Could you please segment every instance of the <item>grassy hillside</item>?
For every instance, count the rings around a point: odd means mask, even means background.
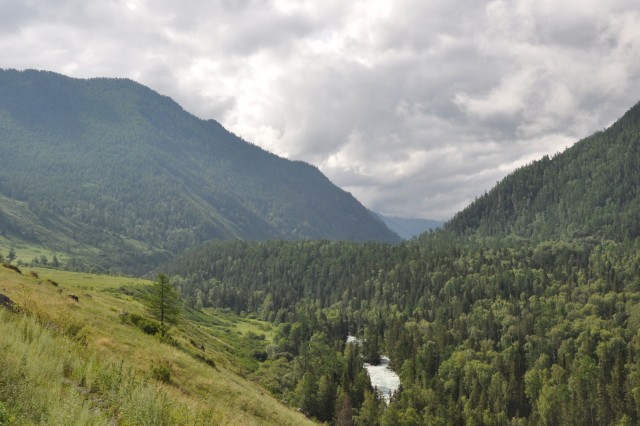
[[[72,79],[52,72],[0,70],[0,193],[0,231],[5,237],[55,250],[66,240],[71,247],[88,247],[100,255],[85,258],[88,264],[107,269],[139,272],[150,265],[156,265],[173,253],[210,239],[245,239],[249,240],[315,238],[364,241],[368,240],[397,241],[398,237],[348,193],[334,186],[317,168],[302,162],[283,159],[237,137],[212,120],[202,120],[188,113],[172,100],[130,80],[116,79]],[[79,249],[77,258],[86,253]]]
[[[11,269],[0,267],[0,293],[13,301],[17,314],[4,307],[0,308],[0,412],[0,421],[19,424],[165,424],[298,425],[308,422],[303,416],[285,407],[257,385],[242,377],[255,369],[257,361],[251,357],[252,350],[263,349],[271,335],[269,326],[259,321],[239,318],[219,310],[187,311],[184,320],[172,331],[169,343],[144,333],[129,320],[146,312],[136,296],[150,285],[141,280],[39,269],[23,270],[21,275]],[[79,302],[74,301],[69,295],[77,295]]]

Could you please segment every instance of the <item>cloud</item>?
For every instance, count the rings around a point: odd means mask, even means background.
[[[278,154],[316,164],[330,179],[355,195],[369,207],[385,214],[447,219],[512,170],[543,155],[556,153],[579,139],[607,126],[638,101],[640,74],[640,7],[635,0],[496,0],[481,2],[469,0],[328,1],[261,0],[175,1],[116,0],[100,2],[30,0],[0,2],[0,67],[48,69],[79,77],[112,76],[133,78],[174,99],[201,118],[214,118],[239,135]]]

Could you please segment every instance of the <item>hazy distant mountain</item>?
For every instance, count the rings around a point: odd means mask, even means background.
[[[74,79],[50,72],[3,70],[0,74],[0,223],[4,236],[60,250],[67,249],[83,255],[90,253],[104,265],[125,265],[130,269],[141,263],[153,263],[189,246],[211,239],[285,239],[314,238],[361,241],[397,241],[398,237],[348,193],[334,186],[317,168],[302,162],[283,159],[237,137],[212,120],[202,120],[186,112],[174,101],[130,80],[120,79]]]
[[[571,238],[591,236],[617,240],[631,239],[640,236],[640,104],[637,104],[609,128],[578,142],[570,148],[552,158],[547,156],[515,171],[461,212],[455,215],[445,227],[461,234],[501,235],[512,234],[538,239],[562,237]]]
[[[406,240],[410,239],[432,229],[442,228],[444,222],[418,218],[409,218],[394,216],[386,216],[379,213],[375,213],[383,220],[387,227],[396,233],[402,238]]]

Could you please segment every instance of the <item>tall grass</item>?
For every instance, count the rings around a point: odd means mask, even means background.
[[[170,400],[158,384],[123,363],[115,364],[102,362],[74,337],[60,333],[59,325],[53,329],[42,322],[41,318],[10,313],[0,308],[0,400],[8,413],[9,424],[101,425],[110,424],[135,425],[151,425],[209,423],[206,418],[198,418],[185,406]]]
[[[0,308],[0,424],[44,424],[67,425],[83,424],[134,425],[192,424],[205,425],[289,425],[312,424],[304,416],[289,409],[242,376],[258,367],[251,353],[265,341],[246,338],[265,332],[259,324],[225,313],[208,310],[187,315],[174,330],[170,342],[148,335],[122,319],[144,312],[143,307],[123,286],[146,286],[147,282],[120,277],[112,277],[39,269],[21,275],[0,267],[0,289],[21,309],[18,315]],[[79,296],[79,302],[69,298],[70,293]]]

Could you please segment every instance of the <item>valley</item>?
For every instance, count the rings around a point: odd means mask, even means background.
[[[43,71],[0,71],[0,141],[4,154],[0,159],[0,301],[0,424],[315,424],[385,426],[486,424],[491,425],[638,424],[640,413],[640,103],[614,123],[551,157],[545,156],[510,173],[446,223],[404,241],[350,194],[336,187],[313,166],[277,157],[235,136],[214,121],[197,119],[171,100],[127,79],[72,79]],[[164,322],[149,307],[156,280],[179,294],[171,307],[182,313],[180,320],[164,334]],[[370,368],[391,368],[401,382],[387,399],[376,392]],[[361,345],[345,344],[349,335],[362,341]]]

